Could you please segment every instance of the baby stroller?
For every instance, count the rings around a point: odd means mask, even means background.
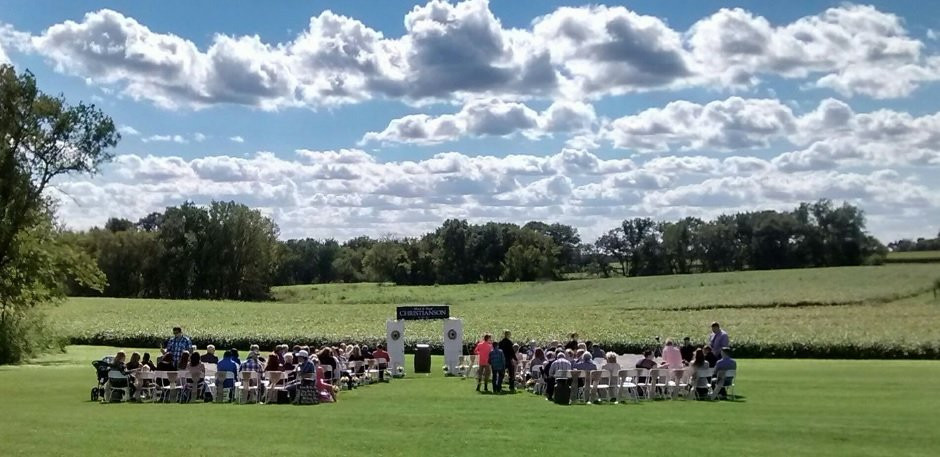
[[[96,369],[97,381],[97,385],[91,389],[91,401],[97,401],[102,398],[104,398],[105,390],[105,385],[109,379],[108,374],[114,358],[113,356],[106,356],[99,360],[93,361],[92,366]]]

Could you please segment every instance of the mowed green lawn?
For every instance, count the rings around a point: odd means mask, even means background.
[[[940,377],[940,361],[739,360],[737,390],[740,402],[655,401],[638,404],[558,406],[530,394],[496,396],[475,394],[473,382],[443,377],[436,368],[431,375],[410,375],[405,379],[342,393],[339,403],[305,407],[285,405],[145,404],[99,404],[88,401],[88,391],[95,381],[90,361],[116,349],[72,346],[67,354],[43,357],[31,365],[0,367],[0,415],[0,455],[242,455],[321,455],[560,456],[649,454],[653,455],[868,456],[935,456],[940,448],[940,400],[934,380]],[[443,362],[436,356],[431,367],[439,367]]]
[[[385,321],[394,315],[396,303],[448,303],[453,316],[463,318],[466,342],[473,342],[481,333],[512,329],[517,340],[562,340],[571,330],[606,347],[628,346],[634,351],[652,344],[655,336],[704,340],[710,322],[717,320],[730,332],[733,344],[761,356],[780,354],[804,355],[811,349],[828,357],[877,356],[884,348],[896,356],[928,356],[940,352],[940,302],[929,292],[935,279],[940,277],[940,265],[913,264],[889,266],[763,271],[531,283],[508,283],[418,287],[374,284],[338,284],[295,286],[274,289],[278,301],[255,303],[208,301],[76,298],[50,311],[51,323],[74,342],[102,344],[153,344],[168,336],[171,325],[180,325],[200,341],[246,346],[250,343],[368,341],[384,339]],[[440,322],[408,323],[405,336],[407,344],[422,342],[441,343]]]

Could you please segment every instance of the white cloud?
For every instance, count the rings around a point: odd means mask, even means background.
[[[761,75],[778,75],[788,78],[806,78],[821,75],[815,82],[815,86],[833,89],[844,95],[862,94],[877,98],[890,98],[907,96],[923,83],[940,79],[940,64],[935,57],[922,55],[923,43],[909,36],[899,16],[879,11],[873,7],[846,4],[781,26],[773,26],[766,19],[739,8],[721,10],[695,24],[688,32],[688,41],[698,66],[698,72],[706,80],[711,79],[732,87],[746,87],[755,84]]]
[[[244,143],[244,138],[240,136],[233,136],[228,139],[231,141],[237,143]]]
[[[182,135],[176,134],[174,135],[153,135],[143,138],[141,141],[145,143],[154,142],[172,142],[180,144],[185,144],[189,142]]]
[[[116,128],[120,134],[130,136],[137,136],[141,133],[133,127],[129,125],[120,125]]]
[[[208,136],[200,132],[197,132],[193,134],[193,140],[197,142],[202,142],[206,140]]]
[[[203,50],[186,38],[152,29],[132,18],[108,9],[87,13],[80,22],[64,21],[34,36],[10,30],[4,33],[18,49],[44,56],[58,71],[76,75],[93,84],[119,88],[128,96],[169,108],[197,108],[230,102],[270,110],[291,106],[320,107],[383,98],[421,103],[494,97],[506,100],[541,98],[594,99],[610,95],[696,86],[714,89],[742,89],[756,84],[764,75],[805,80],[806,86],[832,89],[844,95],[862,94],[878,98],[904,97],[925,83],[940,79],[939,57],[925,54],[923,42],[909,36],[900,17],[866,6],[844,5],[779,26],[742,9],[723,9],[699,21],[686,31],[675,30],[658,17],[640,15],[621,6],[562,7],[535,19],[529,28],[505,28],[484,0],[469,0],[455,4],[433,0],[406,13],[403,36],[388,37],[358,20],[326,11],[310,19],[308,27],[288,42],[268,43],[256,35],[215,35]]]
[[[570,82],[581,94],[625,93],[632,91],[669,86],[691,75],[687,53],[683,48],[680,34],[655,17],[639,15],[623,7],[587,6],[577,8],[563,7],[534,21],[533,34],[550,53],[552,62],[561,68],[563,74],[571,75]]]
[[[401,118],[393,119],[383,132],[366,132],[361,142],[432,144],[455,140],[467,136],[475,137],[484,136],[509,136],[519,133],[530,138],[534,138],[559,132],[588,132],[596,122],[597,117],[592,106],[581,102],[557,101],[540,113],[519,102],[508,102],[497,99],[480,99],[468,102],[458,113],[435,116],[421,114],[409,115]]]
[[[773,141],[791,134],[795,129],[795,117],[789,107],[774,99],[745,99],[736,97],[710,102],[704,105],[681,100],[669,103],[663,108],[651,108],[634,115],[626,116],[613,120],[600,135],[611,141],[615,147],[632,149],[643,152],[667,151],[672,149],[715,150],[724,151],[762,147],[766,147]]]
[[[934,41],[938,40],[938,34],[934,29],[930,28],[928,28],[926,33],[926,37],[930,40]]]
[[[888,214],[906,218],[903,208],[919,208],[921,213],[940,216],[940,195],[933,181],[921,181],[889,168],[847,172],[836,169],[786,169],[755,157],[660,156],[638,163],[628,159],[603,159],[588,151],[567,149],[551,155],[470,156],[454,152],[442,153],[420,161],[381,161],[363,150],[347,149],[326,151],[298,150],[293,158],[283,158],[264,151],[248,158],[217,156],[195,158],[120,155],[98,178],[56,182],[56,193],[62,200],[60,215],[70,226],[83,227],[103,223],[108,216],[137,217],[189,199],[203,204],[212,199],[233,199],[262,209],[280,224],[283,237],[328,236],[347,238],[360,234],[379,235],[387,233],[414,235],[433,228],[446,218],[459,217],[479,222],[492,219],[520,222],[539,218],[578,226],[587,238],[595,237],[627,217],[642,215],[667,218],[692,216],[710,217],[723,212],[772,208],[787,209],[802,201],[830,198],[859,204],[869,215],[889,222]]]

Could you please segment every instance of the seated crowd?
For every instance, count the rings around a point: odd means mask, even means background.
[[[671,339],[667,339],[664,345],[646,350],[633,366],[621,366],[622,357],[613,352],[605,352],[591,341],[579,342],[577,333],[572,333],[568,342],[564,344],[554,341],[544,347],[538,347],[534,340],[525,348],[515,346],[514,350],[498,354],[489,334],[484,336],[475,349],[476,361],[477,391],[482,381],[485,390],[488,379],[492,375],[494,391],[500,392],[503,375],[496,376],[497,371],[508,371],[511,390],[515,383],[524,382],[531,386],[538,385],[549,400],[553,398],[556,382],[560,379],[572,389],[583,388],[588,381],[581,376],[574,384],[569,373],[574,370],[588,372],[601,371],[609,384],[624,370],[632,368],[640,370],[635,379],[630,379],[626,385],[635,386],[632,394],[641,397],[659,394],[665,396],[667,392],[647,388],[652,384],[649,370],[664,369],[674,373],[667,385],[672,396],[677,393],[680,382],[677,376],[686,375],[692,382],[681,387],[689,389],[683,393],[698,399],[727,398],[727,387],[733,386],[733,376],[725,376],[736,371],[736,362],[732,357],[728,336],[715,321],[706,345],[694,345],[689,337],[684,338],[682,346],[676,345]],[[616,403],[615,393],[622,391],[618,382],[617,389],[608,389],[608,398]],[[712,372],[707,378],[699,376]],[[506,331],[506,341],[510,332]]]
[[[266,398],[265,390],[269,383],[278,382],[278,390],[282,390],[288,402],[295,400],[299,390],[312,385],[320,402],[335,402],[341,385],[349,389],[354,389],[371,378],[370,366],[378,370],[378,381],[386,381],[389,355],[380,344],[373,352],[367,346],[342,343],[336,346],[324,346],[316,349],[309,346],[280,344],[266,357],[262,357],[259,345],[251,345],[243,361],[237,349],[227,349],[219,360],[214,345],[207,345],[205,353],[200,353],[180,327],[175,327],[172,335],[160,350],[161,354],[155,364],[149,353],[132,353],[128,362],[124,351],[118,352],[111,363],[110,370],[121,373],[125,378],[109,379],[109,388],[128,389],[131,401],[140,401],[143,393],[169,385],[171,377],[154,378],[140,373],[174,373],[171,379],[178,379],[190,388],[181,393],[175,401],[186,402],[202,399],[207,402],[214,400],[213,395],[228,394],[229,401],[234,398],[236,388],[246,381],[260,403]]]

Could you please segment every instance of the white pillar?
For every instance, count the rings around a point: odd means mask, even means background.
[[[405,366],[404,355],[404,321],[388,320],[386,325],[387,329],[387,351],[390,357],[389,368],[393,376],[397,376],[397,368]]]
[[[443,335],[445,364],[448,368],[448,373],[456,373],[456,368],[460,356],[463,355],[463,341],[462,320],[457,318],[450,318],[444,321],[443,328]]]

